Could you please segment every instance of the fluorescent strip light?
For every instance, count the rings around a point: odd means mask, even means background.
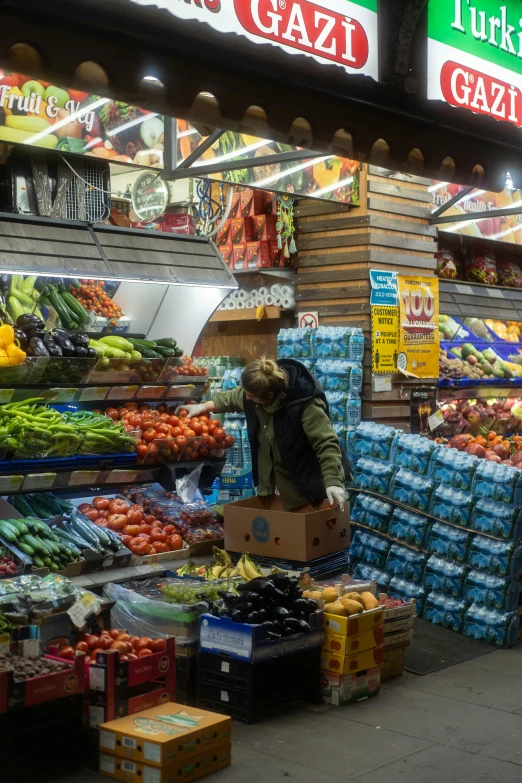
[[[211,161],[213,165],[220,162],[231,160],[247,153],[255,150],[271,142],[271,141],[262,139],[257,142],[240,149],[212,159]],[[193,163],[192,168],[209,164],[209,160],[198,160]],[[274,163],[277,163],[277,157],[275,157]]]
[[[312,199],[316,197],[330,192],[338,189],[353,182],[353,175],[348,178],[340,181],[334,184],[313,192],[309,194]]]
[[[109,277],[105,276],[98,276],[89,274],[89,280],[98,280],[106,282],[125,282],[164,285],[184,286],[200,288],[222,288],[234,290],[240,287],[238,284],[194,283],[175,282],[150,280],[139,278],[113,276]],[[32,270],[24,268],[22,271],[19,267],[17,270],[12,270],[2,269],[2,273],[9,274],[25,274],[41,276],[43,273],[41,268]],[[78,279],[78,275],[57,273],[55,274],[47,274],[46,277],[52,277],[71,279]]]
[[[179,139],[190,135],[198,134],[199,132],[195,129],[188,129],[177,134],[177,138]]]
[[[286,170],[276,175],[272,175],[262,180],[254,182],[256,187],[263,187],[282,178],[310,167],[320,162],[326,161],[338,156],[332,155],[310,159],[306,162]]]
[[[134,119],[118,127],[107,132],[107,136],[111,137],[127,129],[143,122],[149,119],[159,116],[159,113],[150,113]]]
[[[76,119],[87,111],[91,111],[104,105],[112,99],[106,98],[101,98],[78,111],[77,111],[65,118],[51,125],[44,130],[32,136],[22,143],[29,145],[33,144],[37,141],[52,133],[57,129],[63,127]]]
[[[432,193],[433,192],[447,186],[450,183],[444,182],[440,182],[434,185],[433,185],[428,188],[428,192]]]

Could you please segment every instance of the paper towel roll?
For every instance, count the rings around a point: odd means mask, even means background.
[[[265,297],[269,294],[269,289],[266,287],[264,286],[258,289],[258,296]]]
[[[268,306],[273,306],[274,304],[274,296],[270,295],[272,294],[267,294],[267,295],[265,298],[265,305]]]
[[[255,307],[263,306],[265,305],[265,301],[264,297],[257,296],[254,302]]]
[[[254,299],[254,301],[257,297],[259,292],[257,288],[252,288],[249,294],[249,298]]]
[[[245,302],[242,300],[238,300],[236,303],[236,309],[240,310],[245,309]]]
[[[295,301],[294,299],[289,297],[285,297],[282,303],[282,307],[286,309],[294,309],[295,307]]]
[[[275,297],[276,297],[280,296],[281,290],[281,285],[279,284],[275,284],[271,286],[270,291],[271,295]]]
[[[279,295],[275,296],[274,297],[274,305],[280,307],[282,306],[283,298]]]
[[[239,298],[239,290],[234,290],[230,295],[232,299],[237,301]]]
[[[241,301],[245,301],[248,297],[248,295],[246,291],[242,289],[237,291],[237,299]]]
[[[245,301],[245,308],[248,309],[253,309],[255,306],[254,299],[250,298]]]
[[[237,300],[233,298],[230,299],[226,301],[226,309],[228,310],[232,310],[236,309],[237,304]]]

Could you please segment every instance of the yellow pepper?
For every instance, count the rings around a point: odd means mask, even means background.
[[[7,351],[2,348],[0,348],[0,366],[7,366],[10,364],[10,360],[6,352]]]
[[[14,330],[12,326],[8,324],[3,324],[5,325],[0,326],[0,345],[3,346],[11,344],[14,342],[15,336]]]
[[[26,352],[25,352],[15,344],[11,343],[12,344],[6,346],[5,350],[0,348],[0,366],[2,363],[1,359],[2,357],[2,353],[6,355],[8,364],[13,365],[18,365],[23,363],[26,357]]]
[[[313,165],[313,173],[315,181],[320,189],[331,187],[335,185],[339,181],[341,172],[341,163],[340,159],[334,159],[331,163],[331,169],[327,166],[324,160]]]

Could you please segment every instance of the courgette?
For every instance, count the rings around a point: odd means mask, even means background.
[[[68,292],[62,292],[61,297],[71,312],[75,315],[81,326],[86,326],[89,324],[90,320],[88,313],[77,299],[73,295]]]
[[[177,345],[177,341],[173,338],[168,337],[166,338],[161,338],[155,341],[157,347],[164,347],[171,348],[175,349]]]
[[[156,348],[156,342],[154,341],[147,340],[135,338],[128,338],[128,342],[132,343],[137,349],[141,351],[141,347],[152,349]]]

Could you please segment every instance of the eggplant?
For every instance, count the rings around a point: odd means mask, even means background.
[[[84,333],[71,333],[70,338],[71,342],[76,346],[81,346],[87,348],[89,347],[89,337]]]
[[[249,591],[242,593],[238,598],[236,595],[236,603],[233,605],[238,607],[243,604],[250,602],[256,609],[260,607],[263,602],[263,597],[256,593]]]
[[[257,621],[259,625],[260,624],[264,623],[267,619],[267,611],[262,608],[257,611],[258,619]]]
[[[76,350],[74,346],[70,340],[60,331],[54,329],[53,333],[53,337],[55,341],[61,348],[64,356],[76,356]]]
[[[260,624],[268,630],[266,631],[270,631],[274,630],[274,624],[273,622],[269,620],[266,620],[260,623]]]
[[[301,632],[300,624],[300,620],[290,617],[289,617],[284,620],[284,624],[286,628],[290,628],[293,633],[297,633]]]
[[[283,591],[289,587],[291,583],[289,578],[287,574],[283,573],[276,573],[269,576],[268,578],[274,583],[276,587]]]
[[[274,630],[269,630],[267,634],[268,639],[273,640],[279,640],[281,637],[281,633]]]
[[[246,619],[246,623],[251,625],[258,624],[259,624],[260,621],[259,616],[259,612],[255,611],[253,611],[248,615]]]
[[[63,353],[61,347],[53,341],[44,341],[44,344],[48,351],[51,357],[62,357]]]
[[[14,328],[15,338],[19,340],[22,343],[26,342],[28,338],[27,334],[22,329],[18,328]]]
[[[309,598],[305,599],[309,608],[309,614],[313,613],[313,612],[317,611],[318,605],[316,600],[314,599]]]
[[[31,356],[39,357],[46,356],[48,357],[50,355],[48,350],[43,342],[40,338],[36,337],[32,337],[29,341],[29,351]]]
[[[234,593],[225,591],[218,591],[218,595],[222,598],[225,604],[229,609],[235,607],[238,596]]]
[[[260,579],[255,579],[248,582],[247,585],[250,591],[257,593],[261,595],[275,595],[276,591],[276,587],[272,582],[267,579],[259,578]]]
[[[0,288],[5,294],[10,290],[11,276],[7,274],[3,274],[1,275],[0,276]]]
[[[87,347],[87,356],[90,358],[96,358],[98,355],[95,349],[89,347],[88,349]]]
[[[86,358],[88,357],[88,353],[87,348],[86,348],[82,346],[75,346],[74,353],[75,356],[81,358]]]
[[[303,617],[308,617],[311,612],[309,608],[307,603],[307,599],[301,598],[295,600],[293,604],[293,610]]]
[[[300,627],[300,631],[303,632],[309,632],[310,630],[310,624],[304,620],[299,620],[298,622]]]
[[[33,314],[23,314],[19,316],[16,322],[16,326],[27,332],[28,331],[33,331],[39,327],[42,331],[44,329],[45,325],[43,321],[37,316]]]
[[[230,610],[230,618],[233,622],[237,622],[239,623],[243,622],[245,617],[245,613],[240,609],[235,608]]]
[[[270,608],[267,613],[269,619],[275,620],[279,620],[283,621],[286,618],[290,617],[290,611],[284,607],[279,606],[275,606]]]

